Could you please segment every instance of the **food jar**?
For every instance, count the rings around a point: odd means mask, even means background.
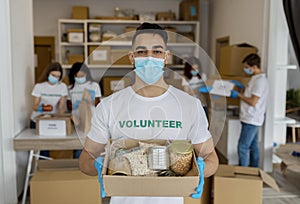
[[[170,146],[169,150],[170,164],[170,169],[178,175],[181,176],[183,176],[190,170],[192,162],[193,150],[193,146],[190,142],[186,141],[173,141]]]

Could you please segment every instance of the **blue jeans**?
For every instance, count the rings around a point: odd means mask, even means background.
[[[242,127],[242,128],[240,136],[238,143],[238,147],[239,163],[240,166],[245,166],[258,167],[259,163],[259,157],[258,138],[258,134],[259,126],[249,124],[242,122],[241,121]],[[250,154],[250,159],[249,156],[249,152]]]

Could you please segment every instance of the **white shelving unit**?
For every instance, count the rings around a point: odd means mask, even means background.
[[[121,39],[126,27],[137,27],[144,22],[143,21],[133,20],[104,20],[90,19],[84,20],[62,19],[58,19],[58,42],[59,62],[62,64],[63,68],[69,68],[72,66],[68,62],[66,53],[75,54],[82,54],[85,60],[89,58],[89,46],[109,46],[111,51],[114,50],[131,50],[131,39],[126,39],[114,41],[113,40],[94,42],[89,41],[89,24],[100,24],[101,28],[101,34],[110,31],[116,33],[119,39]],[[188,33],[193,34],[194,41],[190,40],[187,38],[181,38],[180,41],[176,38],[176,34],[171,32],[173,38],[172,42],[168,42],[168,50],[170,50],[172,54],[180,58],[186,55],[197,55],[200,36],[200,25],[198,21],[152,21],[152,23],[156,23],[164,27],[169,27],[176,28],[176,33]],[[83,42],[75,43],[68,42],[66,37],[68,29],[82,29],[84,33]],[[87,65],[92,68],[132,68],[132,65],[114,64],[112,65],[112,60],[109,60],[111,63],[99,64],[89,63],[89,60],[86,60]],[[167,66],[176,69],[182,69],[183,65],[176,63],[172,63]]]

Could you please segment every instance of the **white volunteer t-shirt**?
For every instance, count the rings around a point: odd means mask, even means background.
[[[240,115],[240,120],[243,122],[254,125],[261,126],[263,123],[264,119],[264,115],[266,111],[266,107],[268,94],[268,83],[266,77],[264,73],[263,73],[252,76],[245,90],[244,95],[247,97],[251,97],[251,95],[254,95],[259,97],[258,101],[254,107],[241,100]]]
[[[50,112],[44,112],[47,113],[51,113],[49,114],[57,113],[57,106],[59,101],[62,96],[67,96],[68,94],[67,86],[63,82],[59,82],[56,84],[53,85],[49,84],[46,80],[46,82],[39,83],[35,85],[32,92],[32,96],[39,97],[40,97],[40,104],[50,104],[53,106],[53,110]],[[34,118],[43,113],[41,113],[34,111],[33,111],[31,116],[31,120],[35,121]]]
[[[82,96],[84,89],[87,89],[95,92],[95,97],[101,97],[101,93],[99,85],[95,82],[87,81],[86,83],[80,84],[79,84],[75,82],[74,86],[71,90],[69,86],[69,94],[68,99],[72,101],[72,105],[73,103],[74,105],[77,100],[81,101],[82,97]],[[93,113],[95,108],[93,103],[92,105],[92,113]]]
[[[87,136],[92,140],[98,143],[106,144],[109,139],[137,139],[141,140],[152,139],[177,140],[190,140],[194,144],[202,143],[208,140],[211,136],[208,130],[208,124],[205,113],[199,100],[176,88],[169,86],[168,90],[163,94],[157,97],[150,98],[141,96],[135,93],[132,87],[128,87],[106,98],[97,106],[92,119],[92,127]],[[110,204],[135,204],[139,203],[148,204],[183,204],[183,198],[157,197],[113,197]]]

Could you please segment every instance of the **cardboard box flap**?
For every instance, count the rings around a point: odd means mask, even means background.
[[[263,170],[259,169],[260,174],[261,178],[263,181],[265,183],[272,188],[278,192],[280,192],[280,190],[277,184],[276,185],[276,181],[269,175],[265,172]]]
[[[259,170],[258,168],[244,167],[239,166],[235,166],[235,174],[241,174],[248,175],[259,176],[260,174],[259,175]]]
[[[219,167],[215,175],[217,176],[224,177],[234,177],[235,175],[234,166],[224,165],[219,165]]]
[[[255,48],[256,50],[258,49],[254,46],[247,43],[239,43],[241,44],[237,44],[233,46],[242,47],[246,47]]]

